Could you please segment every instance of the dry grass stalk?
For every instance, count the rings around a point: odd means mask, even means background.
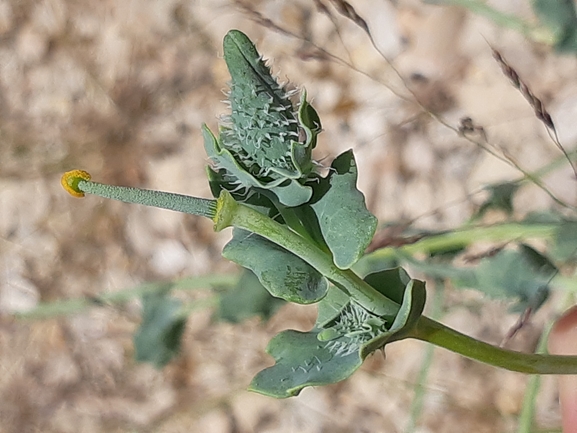
[[[576,180],[577,178],[577,169],[564,148],[559,141],[556,129],[551,116],[546,109],[543,103],[521,79],[515,69],[509,65],[500,52],[494,48],[490,46],[494,58],[500,66],[503,72],[510,80],[514,87],[518,89],[528,102],[533,109],[536,116],[539,120],[543,122],[550,131],[550,135],[555,144],[562,152],[571,166],[573,170]],[[553,135],[551,135],[552,130]]]
[[[357,13],[353,6],[346,1],[342,0],[330,0],[331,3],[340,14],[347,18],[351,20],[360,27],[372,38],[367,22]]]
[[[329,17],[332,17],[332,15],[326,5],[320,0],[313,0],[313,3],[319,12]]]
[[[555,132],[555,127],[552,119],[549,113],[547,112],[543,103],[540,99],[536,97],[530,89],[520,78],[518,74],[506,61],[500,52],[495,49],[496,48],[491,47],[492,53],[494,58],[499,64],[503,72],[511,81],[515,88],[517,88],[526,99],[534,110],[536,117],[544,123],[549,128]]]
[[[270,29],[286,36],[296,37],[296,35],[286,29],[275,23],[269,18],[265,17],[262,13],[256,10],[250,5],[241,0],[235,0],[234,3],[238,8],[248,16],[256,23],[262,26],[262,27]]]
[[[458,129],[460,135],[465,136],[472,133],[477,133],[482,137],[485,142],[488,142],[488,138],[485,130],[482,126],[475,124],[471,117],[466,116],[460,119],[460,125]]]

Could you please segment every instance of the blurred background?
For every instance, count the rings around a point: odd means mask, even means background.
[[[515,432],[528,377],[492,368],[413,340],[396,343],[369,358],[351,379],[329,387],[305,389],[299,397],[280,401],[245,391],[253,375],[273,362],[264,350],[271,336],[286,328],[309,330],[315,320],[314,307],[286,305],[268,322],[255,317],[235,324],[214,321],[211,290],[181,291],[176,296],[197,306],[187,321],[181,354],[162,370],[134,361],[133,337],[141,319],[141,304],[135,296],[123,302],[102,303],[101,297],[149,282],[239,274],[236,267],[219,256],[231,232],[213,233],[211,221],[197,217],[89,197],[83,200],[72,199],[60,188],[60,174],[75,167],[89,171],[96,181],[210,197],[200,126],[205,122],[215,131],[228,78],[221,45],[223,36],[233,27],[248,33],[280,79],[307,91],[324,124],[315,159],[328,160],[353,147],[359,167],[359,186],[371,211],[383,222],[410,222],[423,229],[452,229],[466,222],[487,196],[477,193],[486,184],[520,178],[520,171],[493,156],[479,145],[488,142],[527,171],[536,170],[561,155],[528,103],[492,58],[491,46],[498,50],[550,112],[560,139],[569,151],[577,141],[577,63],[574,53],[558,53],[549,33],[529,30],[518,23],[537,23],[529,0],[491,1],[510,21],[471,12],[472,1],[425,2],[414,0],[350,1],[359,17],[345,16],[344,2],[324,0],[190,0],[114,0],[95,2],[76,0],[0,0],[0,433],[55,432],[425,432]],[[520,318],[502,302],[488,301],[479,293],[446,288],[438,314],[443,323],[497,345]],[[552,431],[560,425],[554,377],[544,377],[539,391],[534,430]],[[528,322],[509,345],[518,350],[533,351],[543,327],[560,311],[554,300]],[[563,163],[542,180],[559,199],[575,204],[576,188],[570,167]],[[539,188],[527,187],[514,196],[514,217],[553,206],[552,198]],[[82,299],[79,305],[27,318],[17,316],[46,304],[69,299]],[[418,375],[427,361],[426,377]]]

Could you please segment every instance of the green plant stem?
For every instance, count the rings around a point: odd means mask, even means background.
[[[179,194],[129,187],[113,186],[85,180],[80,180],[77,187],[82,191],[86,193],[97,195],[101,197],[122,201],[128,203],[138,204],[171,210],[202,216],[209,218],[213,218],[215,214],[216,200],[193,197]]]
[[[533,425],[534,425],[534,418],[537,396],[539,390],[541,378],[537,375],[529,378],[526,387],[518,425],[517,433],[530,433]],[[546,353],[548,337],[553,326],[553,322],[546,326],[541,335],[538,344],[536,352],[539,353]]]
[[[433,360],[435,347],[432,345],[427,345],[422,363],[416,380],[414,396],[410,407],[408,423],[404,433],[412,433],[416,431],[417,427],[417,423],[423,411],[425,396],[427,389],[425,385]],[[436,279],[434,293],[429,305],[429,313],[433,319],[439,319],[442,314],[442,309],[445,287],[445,282],[441,279]]]
[[[219,231],[232,226],[247,230],[263,237],[284,248],[304,260],[370,312],[383,316],[395,316],[399,308],[397,303],[386,297],[364,281],[353,271],[340,269],[333,263],[332,257],[313,244],[286,227],[251,208],[236,202],[228,192],[223,191],[218,201],[217,214],[215,221],[215,230]]]
[[[383,316],[395,316],[399,308],[398,304],[373,288],[350,269],[344,270],[335,266],[332,257],[293,231],[251,208],[236,202],[228,192],[223,191],[216,204],[213,220],[217,231],[233,226],[247,230],[263,237],[286,249],[304,260],[370,312]],[[577,356],[562,356],[526,354],[499,348],[467,336],[422,315],[415,327],[408,336],[428,342],[476,360],[513,371],[535,374],[577,374]],[[492,227],[478,227],[428,238],[403,248],[408,253],[441,249],[482,239],[511,238],[552,235],[555,229],[554,225],[537,225],[506,224]],[[198,211],[205,209],[208,215],[213,208],[214,201],[154,191],[139,190],[135,188],[117,187],[99,184],[88,181],[81,181],[77,184],[82,191],[133,203],[149,204],[174,210],[203,215]],[[123,191],[130,191],[129,197],[125,197]],[[173,196],[177,196],[178,202],[171,202]]]
[[[14,316],[19,319],[34,320],[45,319],[78,313],[92,307],[111,304],[121,304],[135,298],[165,290],[169,286],[174,290],[195,290],[210,287],[233,286],[238,280],[238,276],[232,275],[210,275],[212,276],[195,277],[187,278],[174,282],[148,283],[142,284],[136,287],[115,292],[99,294],[97,297],[87,297],[63,300],[41,304],[35,308],[26,312],[20,313],[16,313]]]
[[[422,316],[408,337],[425,341],[475,360],[512,371],[530,374],[577,374],[577,356],[569,356],[534,354],[527,354],[497,347],[472,338],[424,316]]]
[[[466,246],[477,241],[501,241],[515,239],[519,240],[533,238],[548,238],[554,235],[559,226],[558,224],[535,224],[505,223],[501,224],[488,226],[477,226],[454,231],[431,235],[424,238],[412,244],[408,244],[400,247],[388,247],[377,250],[363,257],[362,260],[376,260],[391,259],[396,257],[399,250],[403,253],[412,255],[421,252],[430,253],[441,252],[450,249],[454,249]]]
[[[488,4],[478,0],[442,0],[442,4],[455,5],[465,8],[475,14],[483,16],[492,21],[498,26],[515,30],[532,39],[539,35],[541,35],[538,42],[546,42],[543,40],[544,36],[540,34],[544,32],[544,30],[537,26],[531,24],[516,16],[499,11]],[[547,42],[552,43],[552,41]]]

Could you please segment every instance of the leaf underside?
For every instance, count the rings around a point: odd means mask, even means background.
[[[225,247],[222,254],[226,258],[254,272],[263,286],[274,296],[293,302],[301,304],[308,304],[317,302],[325,296],[328,288],[328,283],[322,275],[306,262],[290,252],[260,236],[240,229],[234,229],[233,238]]]

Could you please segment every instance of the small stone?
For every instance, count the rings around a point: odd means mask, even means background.
[[[175,240],[167,240],[160,242],[151,259],[151,267],[158,273],[165,276],[172,276],[184,270],[190,259],[190,254],[181,243]]]

